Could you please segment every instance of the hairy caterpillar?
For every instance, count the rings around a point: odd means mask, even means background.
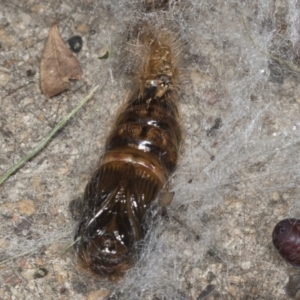
[[[82,266],[98,274],[108,275],[112,277],[122,275],[133,264],[138,253],[138,242],[142,240],[146,233],[145,215],[150,206],[167,182],[170,175],[176,167],[181,139],[181,131],[179,123],[178,100],[178,88],[180,80],[179,59],[181,44],[171,31],[157,28],[154,23],[143,22],[135,38],[138,47],[142,58],[139,69],[135,72],[133,90],[127,100],[124,111],[118,116],[115,126],[106,142],[106,151],[85,190],[83,208],[81,218],[75,239],[80,238],[75,247],[77,253]]]

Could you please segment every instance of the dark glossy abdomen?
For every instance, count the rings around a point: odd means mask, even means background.
[[[83,265],[99,274],[120,275],[130,267],[134,261],[140,241],[145,235],[147,228],[145,222],[145,215],[150,205],[166,182],[169,176],[175,169],[178,157],[178,153],[181,137],[181,133],[178,120],[177,99],[176,95],[170,89],[163,93],[158,93],[157,88],[152,86],[135,94],[129,100],[124,112],[119,115],[114,129],[108,139],[106,145],[106,152],[97,170],[92,177],[86,188],[84,198],[84,207],[79,227],[75,239],[80,236],[80,240],[75,247]]]

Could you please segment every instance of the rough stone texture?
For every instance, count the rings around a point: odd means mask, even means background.
[[[284,287],[295,271],[284,262],[275,251],[271,241],[272,229],[278,221],[286,217],[300,217],[299,198],[300,181],[299,162],[300,120],[299,6],[295,0],[237,1],[206,0],[171,1],[172,8],[166,18],[177,22],[187,45],[184,52],[186,80],[182,85],[181,112],[185,138],[179,167],[171,181],[176,196],[169,209],[169,215],[180,219],[182,225],[172,219],[159,219],[148,237],[140,259],[120,282],[114,283],[82,273],[78,268],[73,252],[63,250],[71,243],[76,225],[68,209],[70,201],[80,196],[103,151],[106,136],[130,86],[120,64],[127,25],[141,17],[139,1],[101,1],[97,0],[71,1],[0,0],[0,175],[28,152],[97,84],[102,88],[53,139],[43,151],[31,160],[0,187],[0,260],[0,299],[90,299],[98,291],[110,293],[110,299],[288,299]],[[71,90],[49,100],[45,99],[39,88],[39,61],[48,30],[54,20],[58,20],[61,34],[65,41],[76,34],[83,37],[83,48],[77,56],[82,66],[84,75],[82,80],[73,84]],[[294,276],[289,285],[290,295],[296,296],[299,283]],[[109,49],[110,59],[97,59],[104,49]],[[43,277],[34,276],[40,268],[49,272]]]

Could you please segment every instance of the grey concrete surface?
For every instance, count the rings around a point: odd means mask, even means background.
[[[146,241],[140,259],[121,281],[115,283],[83,273],[78,267],[73,251],[62,252],[72,241],[76,225],[70,215],[68,207],[71,200],[80,196],[103,151],[105,140],[130,87],[123,44],[127,26],[144,17],[139,1],[110,1],[78,0],[72,1],[0,0],[0,175],[26,154],[98,83],[101,87],[95,95],[53,139],[43,151],[31,160],[0,187],[0,260],[13,259],[0,265],[0,299],[156,299],[288,299],[285,289],[289,277],[297,272],[279,257],[271,242],[272,229],[283,217],[300,217],[299,200],[300,91],[299,78],[299,2],[294,0],[238,1],[203,0],[171,1],[170,12],[156,17],[158,23],[175,22],[187,44],[184,54],[186,78],[181,87],[181,112],[184,137],[179,167],[170,181],[176,197],[169,208],[169,214],[179,218],[183,225],[172,219],[159,218]],[[74,35],[81,35],[84,42],[81,52],[77,55],[84,72],[83,79],[73,84],[71,90],[48,100],[41,94],[39,86],[39,60],[49,28],[54,20],[59,21],[59,28],[64,41]],[[108,49],[110,57],[104,61],[97,58]],[[295,282],[289,293],[294,294],[299,284]],[[201,238],[195,239],[194,231]]]

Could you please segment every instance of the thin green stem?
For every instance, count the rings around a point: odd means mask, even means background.
[[[88,94],[72,111],[59,122],[54,128],[37,146],[34,150],[30,152],[17,163],[7,170],[0,178],[0,186],[15,172],[19,169],[28,161],[43,149],[52,138],[57,132],[57,131],[61,129],[76,112],[92,97],[95,92],[99,87],[99,85],[96,85]]]

